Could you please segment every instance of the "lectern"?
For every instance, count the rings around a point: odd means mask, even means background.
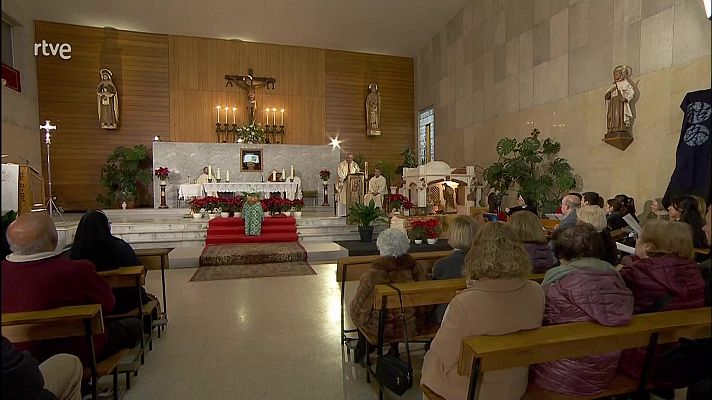
[[[365,175],[362,173],[352,173],[347,176],[344,182],[344,186],[341,190],[345,190],[346,198],[346,206],[347,212],[353,204],[363,204],[364,191]]]

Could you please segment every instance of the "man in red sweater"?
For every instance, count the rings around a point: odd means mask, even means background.
[[[104,315],[111,313],[115,303],[111,288],[107,282],[97,273],[93,264],[86,260],[71,260],[56,250],[58,240],[56,228],[50,216],[44,212],[31,212],[20,215],[8,228],[7,237],[12,252],[2,263],[2,300],[3,312],[21,312],[43,310],[67,306],[91,304],[100,304]],[[97,360],[102,360],[122,348],[131,348],[136,344],[141,336],[140,321],[136,318],[114,321],[108,328],[107,333],[95,336],[94,341]],[[90,355],[84,338],[67,339],[25,343],[17,347],[31,351],[40,362],[53,355],[64,352],[78,356],[84,365],[89,365]]]

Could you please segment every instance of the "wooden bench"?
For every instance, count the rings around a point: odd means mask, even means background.
[[[97,399],[97,383],[100,376],[113,375],[113,398],[118,400],[118,365],[120,360],[129,351],[125,349],[119,351],[103,361],[97,363],[94,346],[93,335],[101,334],[105,332],[100,304],[72,306],[40,311],[9,313],[2,313],[2,334],[12,342],[17,343],[85,336],[90,354],[91,365],[84,369],[84,377],[92,377],[92,399]]]
[[[104,318],[108,320],[135,317],[139,318],[141,325],[141,334],[142,338],[137,349],[132,351],[134,356],[132,361],[127,362],[123,362],[118,371],[125,374],[127,388],[130,388],[130,375],[132,372],[137,375],[139,367],[145,363],[145,348],[147,343],[149,350],[152,350],[152,334],[144,336],[144,316],[151,316],[153,311],[158,305],[154,300],[133,309],[125,313],[106,315]],[[140,289],[145,283],[146,269],[142,266],[129,266],[106,271],[102,271],[98,273],[103,278],[107,281],[112,288],[135,288],[137,292],[137,298],[138,304],[142,304]],[[136,362],[140,359],[140,363]]]
[[[162,290],[162,312],[160,316],[154,323],[158,328],[158,337],[161,338],[161,331],[166,325],[168,320],[167,313],[165,270],[169,268],[169,254],[174,248],[150,248],[148,249],[136,249],[134,250],[139,259],[142,263],[145,266],[153,264],[157,258],[160,263]]]
[[[479,386],[483,373],[490,371],[518,367],[568,358],[574,358],[614,351],[642,347],[648,347],[641,379],[635,379],[622,375],[617,375],[605,391],[592,396],[570,396],[547,391],[530,384],[523,399],[531,400],[548,399],[593,399],[635,392],[650,387],[647,381],[655,345],[675,342],[681,337],[696,339],[711,337],[710,307],[704,307],[690,310],[681,310],[635,315],[629,325],[608,327],[592,322],[584,322],[547,326],[536,329],[498,336],[478,336],[463,339],[458,369],[459,375],[470,376],[468,399],[477,399]],[[429,399],[441,399],[429,388],[425,387],[423,393]]]

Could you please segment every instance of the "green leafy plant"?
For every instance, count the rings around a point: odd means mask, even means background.
[[[237,138],[241,140],[244,143],[265,143],[266,138],[265,131],[261,124],[256,124],[253,122],[248,125],[238,128],[237,129]]]
[[[379,169],[382,175],[386,178],[388,186],[394,186],[394,182],[396,175],[396,168],[394,164],[388,161],[381,160],[376,163],[375,168]]]
[[[542,141],[539,138],[540,131],[534,129],[530,136],[520,142],[512,138],[503,138],[498,142],[496,150],[499,157],[498,161],[487,168],[483,174],[485,179],[494,190],[499,199],[508,191],[516,187],[521,196],[528,199],[542,212],[554,212],[562,196],[576,186],[576,179],[573,173],[573,169],[567,160],[558,156],[561,149],[561,144],[548,138]]]
[[[140,185],[146,185],[150,183],[152,178],[152,172],[150,167],[151,161],[146,146],[141,144],[130,148],[120,146],[114,149],[107,159],[106,163],[102,166],[100,182],[107,192],[97,196],[97,201],[108,207],[115,206],[124,201],[130,202],[135,199]]]
[[[373,223],[378,221],[387,222],[384,212],[379,208],[376,207],[374,202],[372,199],[368,205],[354,203],[349,209],[347,216],[350,222],[358,223],[359,226],[369,226]]]
[[[400,153],[404,158],[403,162],[402,167],[409,168],[414,168],[418,166],[417,158],[415,152],[409,147],[408,147],[401,153]]]
[[[415,226],[408,230],[408,235],[411,239],[416,240],[422,240],[426,238],[426,231],[425,227],[421,226]]]

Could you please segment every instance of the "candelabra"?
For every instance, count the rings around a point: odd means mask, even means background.
[[[265,132],[268,136],[268,139],[271,139],[270,142],[276,144],[283,143],[283,140],[285,132],[285,125],[265,125]]]
[[[57,129],[57,127],[50,124],[50,120],[46,120],[44,125],[39,127],[45,131],[45,140],[47,156],[47,168],[48,188],[48,192],[47,208],[49,212],[50,217],[52,217],[54,212],[56,212],[60,219],[64,221],[61,209],[55,203],[52,191],[51,161],[50,153],[51,137],[50,131]]]
[[[235,136],[238,131],[238,124],[220,123],[216,123],[215,131],[217,136],[217,143],[231,143],[235,142]]]

